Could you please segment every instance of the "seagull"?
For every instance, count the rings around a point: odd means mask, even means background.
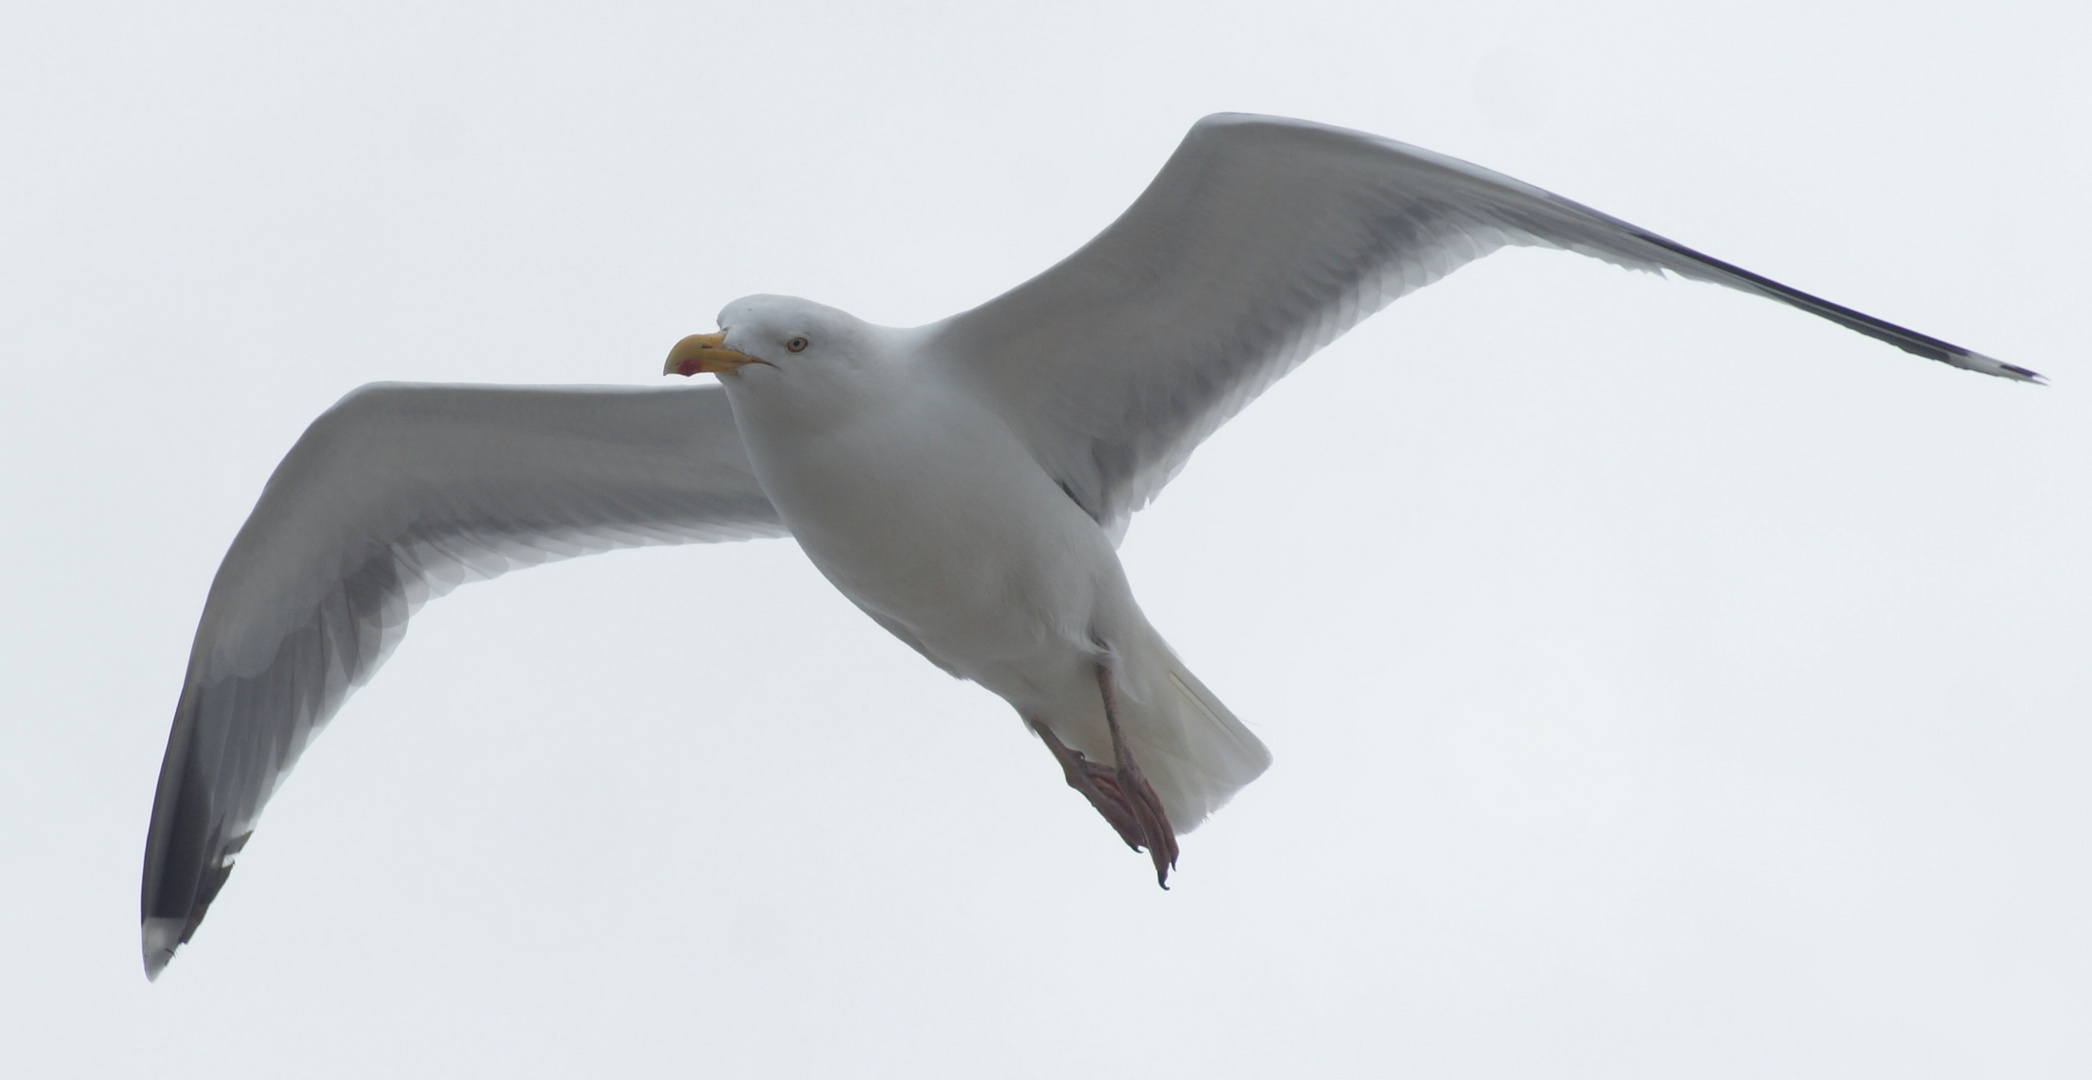
[[[1388,303],[1506,245],[1553,248],[1766,296],[1930,360],[2011,380],[2042,382],[2030,371],[1812,296],[1546,191],[1459,160],[1365,133],[1291,119],[1227,113],[1200,120],[1131,208],[1075,254],[988,303],[925,327],[890,329],[804,299],[760,294],[729,303],[712,332],[683,338],[669,353],[663,374],[716,376],[712,383],[661,389],[376,383],[353,391],[314,421],[275,470],[216,573],[200,619],[160,773],[144,859],[141,946],[149,979],[192,937],[273,793],[321,726],[375,673],[418,606],[460,584],[542,562],[629,546],[791,536],[839,592],[935,666],[1000,695],[1052,756],[1063,778],[1166,883],[1184,835],[1268,767],[1269,751],[1176,655],[1137,605],[1116,551],[1132,514],[1152,500],[1208,435],[1307,357]]]

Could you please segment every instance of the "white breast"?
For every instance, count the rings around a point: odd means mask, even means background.
[[[950,388],[915,384],[835,425],[810,429],[779,413],[789,404],[773,395],[736,394],[734,403],[758,480],[814,564],[850,599],[945,667],[994,688],[1009,681],[1011,667],[1045,662],[1057,667],[1089,646],[1091,620],[1100,583],[1110,593],[1123,593],[1125,583],[1107,536],[1032,460],[999,417]]]

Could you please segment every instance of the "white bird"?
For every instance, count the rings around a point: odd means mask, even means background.
[[[315,421],[279,465],[217,572],[200,621],[161,772],[145,856],[141,915],[145,971],[154,978],[200,923],[269,797],[318,729],[376,669],[419,604],[469,579],[614,547],[790,535],[841,593],[935,665],[1003,696],[1051,752],[1066,778],[1165,881],[1185,833],[1266,768],[1268,751],[1171,651],[1137,606],[1115,550],[1131,515],[1156,495],[1204,438],[1293,366],[1384,305],[1506,244],[1550,247],[1744,290],[1798,307],[1921,356],[2004,378],[2039,381],[2035,374],[1800,292],[1516,180],[1395,141],[1300,121],[1225,114],[1200,121],[1131,209],[1073,256],[989,303],[926,327],[887,329],[805,300],[757,295],[726,306],[715,333],[684,338],[669,355],[668,372],[717,374],[720,386],[656,390],[376,384],[354,391]]]

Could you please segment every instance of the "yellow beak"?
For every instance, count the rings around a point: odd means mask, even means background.
[[[712,334],[692,335],[684,338],[675,345],[668,356],[663,373],[690,376],[700,373],[719,373],[730,372],[748,364],[766,362],[724,346],[725,334],[723,330]]]

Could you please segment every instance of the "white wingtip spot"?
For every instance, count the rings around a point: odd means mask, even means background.
[[[179,920],[164,918],[148,918],[143,921],[141,932],[142,948],[145,972],[149,981],[155,981],[171,959],[181,942],[181,936],[184,924]]]

